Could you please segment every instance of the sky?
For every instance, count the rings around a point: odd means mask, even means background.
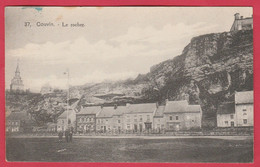
[[[20,72],[26,89],[28,88],[32,91],[39,92],[42,86],[48,83],[50,86],[58,88],[65,88],[67,83],[67,77],[63,74],[68,68],[70,72],[70,85],[81,85],[87,83],[95,83],[109,80],[110,81],[123,80],[129,78],[134,78],[139,74],[144,74],[150,71],[150,67],[165,60],[171,59],[181,54],[183,49],[190,41],[193,37],[209,33],[215,33],[229,31],[234,20],[234,14],[237,13],[245,17],[250,17],[253,13],[252,8],[248,7],[41,7],[6,7],[5,12],[5,78],[6,88],[8,90],[15,71],[18,58],[19,60]],[[78,24],[84,24],[84,27],[70,27],[71,24]],[[37,26],[37,24],[44,24],[51,23],[55,26]],[[67,27],[62,27],[62,22],[69,25]],[[25,26],[26,22],[30,22],[30,26]]]

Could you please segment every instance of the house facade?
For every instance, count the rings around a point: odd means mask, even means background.
[[[129,131],[138,132],[148,131],[152,129],[153,127],[153,117],[157,108],[156,105],[156,103],[144,103],[142,104],[131,104],[126,106],[128,111],[124,115],[125,124],[124,125],[124,129]]]
[[[65,111],[58,117],[57,122],[57,131],[65,131],[67,129],[71,128],[75,129],[76,127],[76,113],[74,109],[70,108],[69,109]]]
[[[101,107],[101,111],[98,114],[96,118],[96,123],[97,131],[101,133],[103,133],[110,132],[113,128],[113,118],[112,118],[116,109],[114,108],[116,107]]]
[[[96,118],[97,114],[101,111],[101,107],[97,106],[90,106],[92,107],[87,107],[81,108],[80,112],[76,114],[76,122],[77,126],[76,127],[76,131],[80,133],[89,133],[96,132]]]
[[[254,124],[253,115],[254,117],[254,104],[253,91],[246,91],[244,92],[236,92],[235,95],[235,104],[236,118],[236,122],[237,126],[243,127],[244,126],[253,126]]]
[[[153,129],[159,132],[162,130],[164,130],[165,126],[165,122],[164,115],[165,106],[157,106],[157,108],[153,118]]]
[[[253,95],[253,91],[246,91],[242,92],[235,92],[234,102],[226,103],[221,104],[218,108],[217,115],[217,126],[220,127],[246,127],[253,126],[254,123],[253,118],[254,112]]]
[[[124,128],[125,121],[124,118],[124,114],[127,113],[127,107],[125,106],[116,106],[116,110],[114,112],[112,116],[112,125],[111,125],[113,129],[114,133],[115,132],[121,133]]]
[[[26,112],[21,112],[15,111],[17,112],[11,112],[6,118],[6,132],[23,132],[32,130],[31,122],[30,117]]]
[[[220,105],[219,106],[217,110],[217,126],[220,127],[232,127],[237,126],[236,119],[235,110],[235,106],[234,102],[230,102],[228,103],[224,103]]]
[[[197,128],[201,128],[201,123],[202,113],[200,105],[189,105],[187,101],[185,100],[181,101],[167,101],[166,104],[164,112],[165,125],[165,129],[169,131],[190,130],[188,129]]]

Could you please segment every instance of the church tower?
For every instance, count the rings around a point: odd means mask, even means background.
[[[23,81],[22,80],[20,74],[19,64],[19,60],[18,60],[16,69],[15,74],[15,75],[11,81],[10,87],[10,91],[23,91],[24,89]]]

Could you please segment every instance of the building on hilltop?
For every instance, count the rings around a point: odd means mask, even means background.
[[[10,91],[24,91],[24,87],[23,82],[20,75],[19,62],[18,60],[16,69],[15,74],[15,75],[11,81],[10,87]]]
[[[246,30],[254,29],[253,28],[253,15],[252,17],[242,18],[244,17],[239,15],[241,14],[237,13],[233,16],[235,16],[235,18],[232,26],[230,30],[231,31]]]

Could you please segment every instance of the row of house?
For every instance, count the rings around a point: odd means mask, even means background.
[[[167,101],[165,106],[160,106],[156,103],[128,104],[124,106],[111,106],[107,107],[99,106],[93,106],[81,108],[81,110],[77,113],[72,110],[70,111],[69,118],[71,120],[71,124],[67,125],[66,121],[67,111],[58,118],[57,130],[63,130],[70,126],[74,127],[77,132],[81,132],[85,133],[98,131],[101,132],[113,131],[130,130],[134,132],[141,132],[153,129],[156,130],[185,130],[195,128],[201,128],[201,123],[202,113],[200,105],[189,105],[187,101],[183,100],[184,101]]]
[[[76,105],[77,106],[78,101],[67,107],[67,110],[58,117],[57,124],[51,123],[49,131],[63,131],[72,126],[76,132],[88,133],[89,132],[104,132],[116,130],[118,131],[125,130],[130,130],[136,132],[140,132],[151,129],[156,130],[186,130],[201,127],[202,113],[200,105],[189,105],[185,99],[181,101],[166,101],[166,105],[160,106],[155,103],[131,104],[127,104],[124,106],[116,106],[111,107],[95,106],[81,108],[78,112]],[[253,126],[254,104],[253,91],[246,91],[244,92],[235,92],[233,102],[226,102],[219,105],[217,111],[217,127],[249,127]],[[32,122],[28,113],[24,112],[15,111],[10,113],[6,112],[6,132],[13,132],[30,131],[32,128]]]

